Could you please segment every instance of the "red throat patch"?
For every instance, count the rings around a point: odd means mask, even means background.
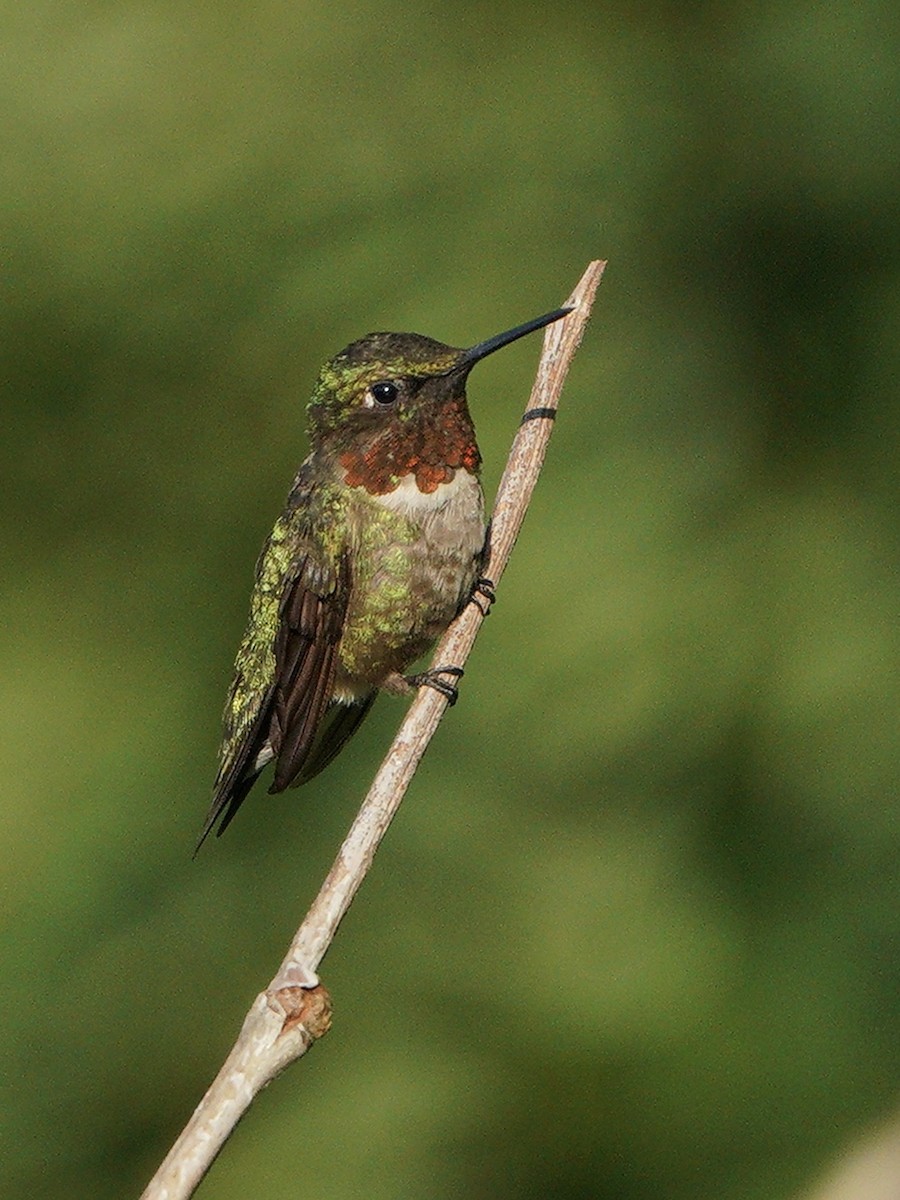
[[[453,481],[456,469],[463,468],[474,475],[482,462],[464,400],[455,400],[442,407],[438,412],[429,413],[430,420],[404,427],[398,424],[385,431],[366,451],[349,450],[340,455],[339,462],[346,472],[345,481],[350,487],[364,487],[371,495],[383,495],[394,491],[405,476],[413,474],[419,491],[426,494],[434,493],[440,485]]]

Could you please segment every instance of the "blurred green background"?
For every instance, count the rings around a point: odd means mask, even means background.
[[[462,701],[442,727],[322,973],[337,1005],[332,1034],[258,1100],[200,1190],[210,1200],[254,1196],[740,1200],[791,1196],[900,1098],[900,835],[897,770],[898,217],[900,11],[894,3],[450,4],[36,0],[2,5],[2,535],[3,920],[0,1193],[99,1200],[138,1195],[215,1072],[254,993],[270,978],[404,710],[385,698],[339,763],[304,790],[272,798],[258,788],[224,839],[189,857],[210,796],[222,706],[258,551],[305,450],[303,406],[320,362],[369,329],[408,329],[466,345],[561,303],[593,256],[610,260],[522,539],[468,669]],[[494,357],[473,375],[469,396],[493,490],[531,381],[538,337]]]

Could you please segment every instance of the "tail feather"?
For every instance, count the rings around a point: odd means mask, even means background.
[[[219,823],[215,836],[220,836],[228,826],[259,776],[260,771],[254,771],[247,774],[230,788],[217,790],[194,850],[194,858],[218,821]]]
[[[369,711],[378,693],[374,691],[353,704],[334,704],[324,719],[319,739],[314,743],[301,770],[290,786],[298,786],[309,781],[330,764],[357,730]]]

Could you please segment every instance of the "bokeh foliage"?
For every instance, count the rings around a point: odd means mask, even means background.
[[[411,329],[465,345],[560,303],[592,256],[611,259],[524,533],[451,718],[444,725],[323,973],[337,1004],[334,1033],[255,1106],[200,1191],[208,1200],[255,1196],[756,1199],[790,1195],[900,1093],[900,844],[897,757],[898,170],[896,5],[870,0],[704,5],[228,2],[6,0],[3,13],[3,479],[3,888],[2,1194],[99,1200],[137,1195],[199,1097],[317,885],[402,710],[385,699],[340,763],[301,793],[253,797],[225,839],[189,860],[210,791],[221,706],[257,551],[303,452],[303,404],[319,361],[369,329]],[[493,486],[530,382],[536,340],[492,358],[473,377],[469,395]]]

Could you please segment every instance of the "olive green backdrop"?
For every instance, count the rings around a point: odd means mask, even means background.
[[[304,403],[320,361],[370,329],[413,330],[465,345],[560,304],[592,256],[610,260],[523,536],[468,669],[462,701],[445,722],[322,972],[337,1004],[333,1033],[257,1102],[200,1190],[208,1200],[244,1197],[757,1200],[791,1196],[900,1099],[900,840],[897,757],[898,201],[898,15],[894,3],[522,4],[50,2],[2,5],[2,434],[2,991],[0,1185],[3,1195],[101,1200],[137,1196],[205,1088],[316,888],[404,708],[386,698],[340,761],[307,789],[272,799],[258,788],[224,839],[189,857],[210,795],[221,709],[258,551],[304,452]],[[492,490],[528,390],[540,339],[531,338],[479,367],[469,391]]]

